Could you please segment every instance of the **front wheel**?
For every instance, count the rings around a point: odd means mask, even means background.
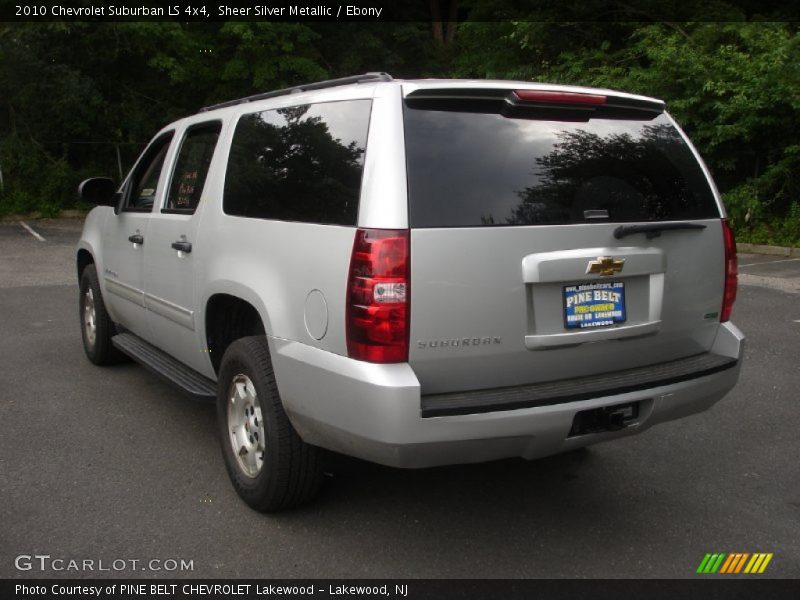
[[[322,481],[322,473],[319,449],[303,442],[290,423],[280,400],[265,336],[240,338],[229,346],[222,359],[219,375],[217,406],[220,439],[227,471],[238,494],[253,508],[260,511],[275,511],[300,505],[316,496]]]
[[[80,278],[79,313],[81,321],[81,329],[84,350],[90,361],[97,365],[107,365],[116,363],[125,359],[124,355],[113,346],[111,339],[116,333],[116,327],[108,314],[103,300],[97,275],[95,265],[91,264],[85,267]]]

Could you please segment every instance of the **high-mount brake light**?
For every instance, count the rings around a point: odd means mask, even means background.
[[[543,90],[515,90],[514,93],[520,100],[527,102],[537,102],[559,104],[600,105],[605,104],[608,99],[605,95]]]
[[[409,264],[410,258],[409,233],[407,229],[400,230],[360,229],[356,231],[349,271],[346,308],[346,332],[348,356],[355,359],[378,363],[407,362],[409,345]]]
[[[721,322],[729,321],[737,294],[738,274],[737,254],[734,234],[731,227],[726,219],[722,219],[722,228],[724,243],[725,273],[723,302],[720,317]]]

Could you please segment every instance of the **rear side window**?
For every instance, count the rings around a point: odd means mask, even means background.
[[[697,159],[664,113],[644,115],[637,120],[617,118],[594,118],[583,121],[551,120],[544,118],[511,118],[495,112],[469,112],[408,107],[404,109],[410,220],[412,228],[532,225],[701,219],[720,217],[713,193]]]
[[[341,225],[356,225],[371,104],[371,100],[354,100],[307,105],[266,111],[242,116],[237,124],[231,147],[225,182],[223,208],[225,213],[244,217]]]
[[[221,129],[221,123],[217,121],[193,126],[188,129],[181,144],[173,174],[166,205],[162,212],[183,213],[192,214],[196,209],[204,187],[211,161]]]

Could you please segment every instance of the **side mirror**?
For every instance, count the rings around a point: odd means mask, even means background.
[[[79,186],[78,191],[81,198],[87,202],[93,204],[100,206],[115,206],[116,202],[115,194],[116,190],[116,185],[112,178],[102,177],[94,177],[83,181]]]

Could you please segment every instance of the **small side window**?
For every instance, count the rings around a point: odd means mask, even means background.
[[[195,212],[200,200],[211,162],[221,129],[221,123],[217,121],[193,126],[187,130],[178,153],[166,203],[162,212],[173,213],[191,214]]]
[[[173,132],[169,132],[154,140],[146,149],[131,175],[129,184],[127,188],[129,190],[121,210],[135,212],[151,212],[158,189],[158,184],[167,151],[173,136]]]

